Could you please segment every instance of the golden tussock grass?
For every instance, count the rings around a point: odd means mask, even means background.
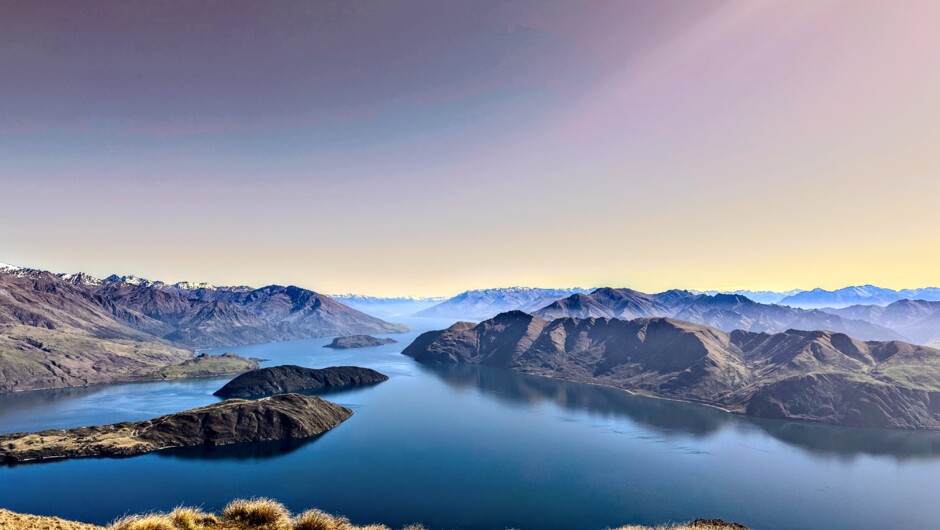
[[[167,514],[157,513],[127,516],[116,521],[109,526],[108,530],[391,530],[388,526],[380,525],[355,526],[345,517],[332,515],[319,510],[311,509],[294,516],[279,502],[265,498],[256,498],[231,501],[218,515],[207,513],[195,508],[179,507]],[[426,530],[420,525],[411,525],[402,530]]]
[[[281,503],[265,498],[255,499],[231,501],[219,514],[208,513],[196,508],[178,507],[168,513],[153,513],[127,516],[117,520],[108,526],[106,530],[391,530],[388,526],[377,524],[356,527],[345,517],[333,515],[314,509],[293,516]],[[0,509],[0,527],[4,530],[105,530],[100,527],[53,518],[20,514]],[[699,520],[689,523],[651,527],[639,526],[624,526],[607,530],[743,530],[744,526],[729,524],[720,524],[715,520]],[[408,525],[401,530],[427,530],[421,524]]]
[[[670,524],[655,526],[639,526],[635,525],[619,526],[609,530],[733,530],[738,527],[727,524],[693,523],[695,524],[684,523],[686,524],[678,524],[670,525]]]

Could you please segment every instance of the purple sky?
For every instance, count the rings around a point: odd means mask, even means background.
[[[791,2],[631,1],[597,2],[132,2],[0,2],[0,261],[67,272],[130,273],[162,279],[248,284],[294,283],[326,292],[356,291],[371,294],[449,294],[468,288],[507,285],[617,285],[642,289],[835,287],[864,281],[899,287],[940,283],[934,264],[940,259],[940,222],[934,212],[939,189],[940,3],[808,0]]]

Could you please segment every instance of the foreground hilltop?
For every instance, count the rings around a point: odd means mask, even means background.
[[[865,342],[831,331],[787,331],[775,334],[735,331],[729,333],[708,326],[666,318],[641,318],[628,321],[604,318],[563,318],[547,320],[518,311],[505,313],[479,324],[458,323],[445,330],[424,333],[402,352],[425,364],[467,363],[487,365],[530,374],[603,384],[650,395],[714,405],[732,411],[767,418],[794,419],[855,426],[919,429],[940,429],[940,350],[897,341]]]
[[[361,526],[354,525],[345,517],[333,515],[314,509],[308,510],[294,516],[282,504],[269,499],[258,498],[249,500],[236,500],[231,502],[218,514],[208,513],[196,508],[179,507],[168,513],[156,513],[126,516],[109,525],[108,530],[391,530],[388,526],[380,524]],[[104,527],[63,520],[58,518],[26,515],[0,509],[0,528],[12,530],[104,530]],[[715,519],[699,519],[687,524],[659,526],[654,530],[748,530],[742,525]],[[621,527],[615,530],[653,530],[648,527],[634,525]],[[402,530],[426,530],[420,523],[406,526]]]
[[[61,275],[39,270],[2,266],[0,270],[0,392],[74,386],[145,379],[156,370],[193,359],[192,348],[199,348],[362,333],[396,333],[408,328],[369,316],[312,291],[292,286],[270,286],[258,289],[243,287],[218,287],[185,283],[170,285],[129,277],[113,276],[101,281],[85,274]],[[235,373],[252,367],[246,366],[238,370],[225,369],[222,373]]]

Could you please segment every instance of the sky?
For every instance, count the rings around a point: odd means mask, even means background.
[[[278,1],[116,1],[76,2],[0,0],[0,262],[58,271],[130,274],[167,281],[206,281],[217,284],[295,284],[327,293],[428,296],[499,286],[616,286],[642,290],[835,288],[866,282],[899,289],[940,283],[940,2],[855,0],[731,1]]]

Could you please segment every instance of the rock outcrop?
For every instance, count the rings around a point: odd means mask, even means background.
[[[292,392],[327,390],[337,390],[348,387],[373,384],[388,380],[387,376],[371,369],[351,366],[332,367],[321,369],[314,369],[291,365],[285,365],[258,369],[241,374],[213,394],[217,396],[227,398],[235,397],[250,398]]]
[[[233,399],[204,407],[158,417],[153,420],[59,430],[49,430],[33,433],[14,433],[0,436],[0,460],[9,463],[28,462],[55,459],[90,457],[126,457],[171,448],[204,445],[222,445],[313,437],[331,429],[346,420],[353,414],[352,410],[316,397],[293,394],[286,394],[258,400]]]

